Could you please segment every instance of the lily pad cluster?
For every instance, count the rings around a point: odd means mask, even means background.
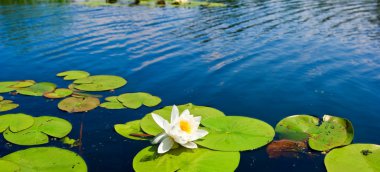
[[[264,146],[272,141],[275,133],[273,128],[268,124],[257,119],[239,116],[227,116],[222,112],[214,108],[203,106],[199,106],[188,103],[177,107],[181,111],[187,109],[195,116],[202,116],[201,124],[202,128],[206,130],[210,133],[196,142],[202,148],[194,149],[189,149],[182,147],[175,148],[164,154],[157,154],[157,146],[151,146],[144,149],[137,154],[133,161],[133,168],[137,171],[180,171],[234,171],[238,166],[240,159],[240,155],[239,151],[253,150]],[[172,106],[167,106],[146,115],[140,120],[133,121],[122,124],[116,124],[114,127],[117,133],[127,138],[137,140],[146,140],[163,132],[163,131],[154,121],[151,114],[154,113],[159,115],[168,121],[171,115]]]
[[[0,116],[0,133],[3,133],[5,140],[14,144],[21,145],[38,145],[45,144],[49,142],[49,136],[56,138],[62,138],[69,134],[72,129],[72,125],[67,121],[63,119],[51,116],[47,116],[33,117],[29,115],[21,113],[15,114],[8,114]]]
[[[128,93],[122,94],[118,96],[111,96],[106,98],[106,102],[102,103],[100,106],[107,109],[126,109],[124,108],[136,109],[142,106],[143,105],[150,107],[152,107],[157,105],[162,101],[159,97],[151,95],[152,94],[142,92],[138,92],[136,93]]]
[[[18,104],[17,104],[10,100],[4,100],[4,99],[1,95],[0,98],[0,112],[8,111],[16,108],[20,105]]]
[[[5,156],[0,159],[0,163],[1,171],[6,172],[29,172],[33,171],[50,172],[87,172],[87,166],[84,160],[77,154],[68,150],[63,149],[54,147],[39,147],[35,148],[31,148],[14,152]]]
[[[13,91],[17,89],[23,88],[31,86],[35,84],[35,81],[31,80],[27,80],[23,81],[10,81],[0,82],[0,93],[5,93]]]

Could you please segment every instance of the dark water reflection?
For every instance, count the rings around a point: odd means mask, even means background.
[[[71,69],[83,69],[95,74],[112,74],[126,77],[130,84],[114,93],[101,93],[105,95],[115,95],[125,92],[144,91],[159,95],[163,100],[161,106],[191,102],[215,107],[231,115],[243,115],[262,119],[273,126],[282,118],[289,115],[302,113],[316,115],[331,114],[348,118],[353,122],[355,129],[355,142],[367,142],[380,144],[378,135],[380,115],[380,1],[371,0],[361,1],[296,1],[275,0],[267,1],[227,0],[228,8],[154,8],[141,6],[103,7],[89,7],[76,5],[66,1],[24,1],[2,0],[0,4],[0,57],[1,71],[0,80],[12,80],[33,79],[39,81],[52,81],[64,88],[68,83],[54,76],[58,72]],[[21,107],[11,112],[24,112],[35,116],[54,115],[70,120],[74,127],[70,137],[78,138],[81,122],[84,127],[83,149],[81,153],[88,163],[90,171],[132,171],[131,162],[135,154],[150,143],[126,140],[113,132],[113,125],[140,118],[155,108],[143,108],[136,111],[131,110],[113,111],[98,109],[85,114],[66,114],[56,108],[57,101],[48,101],[42,98],[34,97],[3,95],[7,98],[20,103]],[[308,156],[298,159],[287,158],[269,159],[264,149],[243,153],[238,171],[325,171],[323,163],[323,155]],[[26,147],[1,144],[0,156]],[[57,141],[50,144],[65,147]],[[77,148],[71,149],[79,152]]]

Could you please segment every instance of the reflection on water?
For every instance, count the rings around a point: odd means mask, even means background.
[[[252,0],[234,0],[224,1],[228,6],[224,8],[153,8],[141,6],[99,7],[88,7],[75,4],[68,1],[0,0],[0,62],[2,66],[0,80],[34,79],[38,81],[52,81],[63,87],[69,84],[55,77],[55,73],[71,69],[82,69],[94,74],[111,74],[125,76],[129,82],[126,87],[108,95],[119,94],[125,92],[144,91],[160,96],[163,100],[162,105],[181,104],[189,102],[215,107],[231,115],[244,115],[262,119],[273,126],[283,117],[293,114],[304,113],[321,116],[325,113],[349,118],[353,122],[355,129],[355,142],[368,142],[380,144],[380,140],[375,133],[380,129],[376,121],[380,120],[380,48],[380,0],[350,1],[325,0],[321,1],[283,0]],[[70,120],[75,128],[69,137],[78,138],[80,122],[84,124],[83,149],[82,155],[90,165],[91,171],[131,171],[131,161],[137,151],[148,145],[123,139],[113,131],[113,125],[140,118],[154,109],[146,108],[139,110],[111,111],[100,109],[81,115],[66,114],[56,109],[57,102],[47,102],[42,99],[35,98],[5,95],[22,105],[18,110],[35,116],[52,114]],[[269,159],[264,148],[256,151],[242,153],[242,160],[238,171],[324,171],[323,155],[298,159],[289,158]],[[0,156],[24,147],[12,146],[1,146]],[[52,145],[63,146],[53,141]]]

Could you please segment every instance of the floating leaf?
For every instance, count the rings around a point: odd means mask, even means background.
[[[100,107],[102,107],[108,109],[124,109],[126,108],[122,103],[118,102],[105,102],[101,104],[100,103]]]
[[[36,82],[33,80],[27,80],[23,81],[20,81],[17,83],[11,86],[13,88],[23,88],[31,86],[35,84]]]
[[[348,172],[380,172],[380,145],[370,144],[352,144],[341,148],[336,148],[327,154],[324,161],[328,172],[343,172],[341,171]]]
[[[127,138],[135,140],[146,140],[146,139],[142,137],[136,137],[131,135],[145,135],[145,134],[141,129],[140,124],[140,120],[134,120],[136,121],[131,121],[124,124],[116,124],[114,127],[116,132],[121,135]]]
[[[21,131],[17,132],[13,132],[8,129],[3,134],[5,139],[10,142],[15,144],[22,145],[38,145],[48,143],[49,141],[48,135],[54,137],[58,138],[62,138],[68,134],[72,130],[72,125],[67,121],[63,119],[55,117],[47,116],[43,116],[34,118],[34,123],[31,127]]]
[[[64,77],[63,79],[66,80],[74,80],[88,77],[90,74],[88,72],[79,70],[72,70],[63,72],[57,74],[57,76]]]
[[[17,93],[25,95],[34,96],[42,96],[46,93],[49,92],[53,92],[51,91],[55,90],[56,86],[55,84],[48,82],[38,82],[40,83],[36,83],[36,84],[29,87],[17,89]]]
[[[34,123],[34,119],[32,116],[21,113],[16,113],[18,114],[11,114],[1,115],[0,118],[0,133],[1,133],[8,129],[13,132],[18,132],[26,129],[31,127]]]
[[[11,86],[17,84],[17,82],[9,81],[5,82],[0,82],[0,93],[4,93],[9,92],[14,90],[16,89],[11,87]]]
[[[0,159],[0,163],[1,171],[4,172],[19,172],[21,170],[19,166],[16,164],[12,162]]]
[[[224,116],[224,113],[216,109],[209,107],[203,106],[199,106],[188,103],[189,104],[179,105],[178,107],[180,111],[181,112],[187,109],[195,116],[199,116],[203,117],[201,122],[209,117]],[[163,132],[162,128],[161,128],[156,124],[151,115],[151,112],[143,117],[140,124],[142,129],[142,130],[148,134],[154,135],[158,135],[159,133]],[[172,106],[167,106],[163,108],[152,112],[161,116],[165,119],[169,121],[170,121]]]
[[[312,149],[320,151],[324,151],[329,150],[335,147],[346,145],[351,143],[353,139],[354,133],[353,128],[351,122],[345,119],[328,115],[324,115],[323,119],[323,123],[319,126],[319,119],[315,117],[307,115],[295,115],[282,119],[276,126],[276,131],[280,138],[284,139],[299,140],[308,140],[309,145]]]
[[[259,148],[267,144],[272,141],[275,134],[274,129],[268,124],[260,120],[252,118],[239,116],[223,116],[221,117],[215,117],[206,119],[202,119],[202,124],[208,132],[210,133],[200,140],[196,141],[196,143],[207,148],[224,151],[238,151],[251,150]]]
[[[157,154],[157,147],[150,146],[142,150],[134,157],[133,162],[133,167],[136,172],[158,171],[161,172],[188,171],[213,171],[217,172],[221,171],[226,172],[233,172],[238,166],[240,160],[240,156],[239,152],[228,152],[214,151],[207,149],[202,148],[194,149],[189,149],[181,147],[176,149],[173,149],[168,152],[164,154]]]
[[[307,144],[304,142],[300,141],[296,141],[283,139],[284,140],[279,140],[271,142],[267,147],[267,152],[270,158],[275,158],[283,156],[286,157],[298,157],[298,154],[301,152],[305,151],[307,148]]]
[[[0,97],[0,101],[3,101],[4,99],[1,95]]]
[[[70,145],[70,147],[75,147],[80,145],[79,140],[72,139],[67,136],[63,138],[62,137],[61,142],[65,144]]]
[[[13,101],[7,100],[2,100],[2,96],[0,99],[0,112],[8,111],[16,108],[20,105],[13,103]]]
[[[61,172],[87,172],[87,166],[84,160],[77,154],[73,152],[63,149],[52,147],[39,147],[35,148],[31,148],[15,152],[7,155],[1,159],[12,162],[16,164],[20,167],[21,172]]]
[[[59,102],[58,107],[60,109],[64,111],[70,112],[85,112],[96,108],[100,103],[99,99],[94,97],[87,97],[81,98],[73,97],[69,97]]]
[[[150,107],[152,107],[158,105],[161,101],[160,97],[154,96],[148,93],[139,92],[137,93],[127,93],[120,95],[119,95],[117,99],[125,106],[132,109],[136,109],[143,105]]]
[[[74,84],[78,84],[75,87],[75,89],[86,91],[102,91],[111,90],[124,86],[127,82],[126,80],[118,76],[108,75],[97,75],[95,76],[90,76],[86,78],[79,79],[74,81]]]
[[[54,91],[54,92],[45,93],[44,96],[48,98],[63,98],[71,95],[73,92],[72,90],[64,88],[60,88],[55,90]]]

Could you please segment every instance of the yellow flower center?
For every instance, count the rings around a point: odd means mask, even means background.
[[[190,133],[191,131],[191,127],[189,122],[185,120],[181,120],[180,122],[180,126],[181,130],[187,132],[185,133]]]

